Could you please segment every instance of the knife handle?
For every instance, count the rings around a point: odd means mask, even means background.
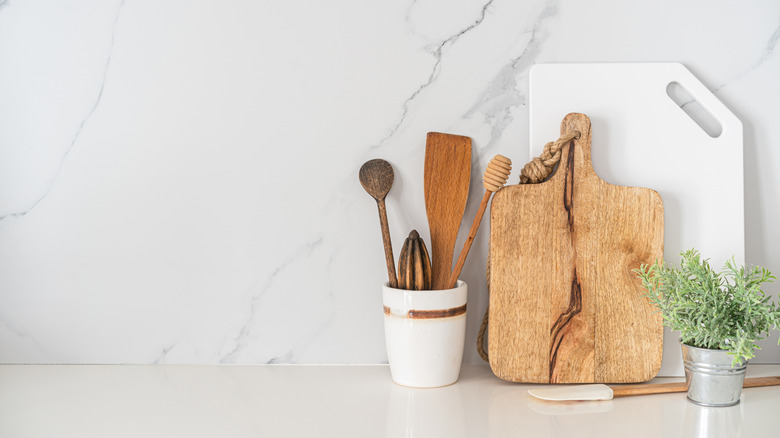
[[[610,386],[613,391],[613,397],[620,397],[637,395],[665,393],[682,392],[687,391],[687,386],[685,382],[676,382],[674,383],[648,384],[617,386]],[[780,385],[780,376],[768,377],[744,378],[743,388],[770,386],[776,386]]]

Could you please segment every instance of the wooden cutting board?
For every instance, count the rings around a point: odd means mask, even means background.
[[[733,256],[738,264],[745,264],[743,157],[743,125],[739,118],[691,72],[680,63],[557,63],[533,65],[529,75],[529,154],[521,157],[539,156],[545,143],[555,139],[562,118],[573,110],[588,115],[593,124],[594,141],[593,160],[595,171],[605,181],[624,186],[651,187],[663,196],[665,217],[664,260],[677,265],[681,249],[697,248],[717,270]],[[661,376],[682,376],[684,371],[677,334],[666,328]],[[710,115],[722,128],[720,135],[712,136],[700,127],[689,112],[697,107]],[[675,84],[688,92],[689,96],[675,102],[671,92]],[[757,352],[757,361],[770,350],[766,348]]]
[[[661,365],[663,332],[660,316],[643,296],[641,284],[632,269],[652,263],[663,255],[664,214],[661,196],[651,189],[610,185],[597,176],[591,164],[591,122],[584,114],[568,114],[561,124],[561,132],[579,131],[582,135],[563,148],[561,161],[554,175],[545,183],[508,186],[494,195],[491,209],[490,256],[490,332],[488,345],[491,368],[498,377],[508,381],[542,383],[625,383],[646,381],[655,376]]]

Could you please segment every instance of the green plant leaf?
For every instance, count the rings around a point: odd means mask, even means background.
[[[681,251],[680,267],[673,266],[657,260],[653,265],[643,265],[633,271],[638,275],[645,290],[644,294],[662,315],[664,325],[680,333],[680,341],[695,347],[726,350],[732,355],[735,364],[753,358],[758,341],[768,336],[770,330],[780,328],[780,306],[761,290],[761,285],[776,279],[766,268],[737,266],[733,258],[728,260],[720,272],[713,271],[707,259],[702,259],[697,249]]]

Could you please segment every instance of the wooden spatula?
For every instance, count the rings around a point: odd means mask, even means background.
[[[686,382],[677,382],[675,383],[665,383],[611,386],[599,384],[568,386],[544,387],[527,390],[530,394],[543,400],[558,401],[568,401],[609,400],[615,397],[681,392],[687,391]],[[744,378],[743,388],[747,388],[780,385],[780,376],[767,377]]]
[[[446,289],[452,266],[453,253],[459,228],[467,202],[471,171],[471,141],[469,137],[433,132],[427,134],[424,169],[424,192],[426,208],[431,237],[432,290]]]

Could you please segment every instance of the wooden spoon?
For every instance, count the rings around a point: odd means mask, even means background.
[[[392,187],[394,180],[394,173],[392,167],[389,162],[381,159],[373,159],[363,164],[359,172],[359,180],[364,189],[376,200],[378,208],[389,282],[389,286],[393,288],[397,288],[397,282],[394,259],[390,236],[385,203],[385,197]]]
[[[468,196],[471,171],[471,138],[462,136],[432,132],[427,134],[424,169],[424,190],[426,210],[431,235],[432,285],[433,290],[446,289],[451,270],[454,247]]]

